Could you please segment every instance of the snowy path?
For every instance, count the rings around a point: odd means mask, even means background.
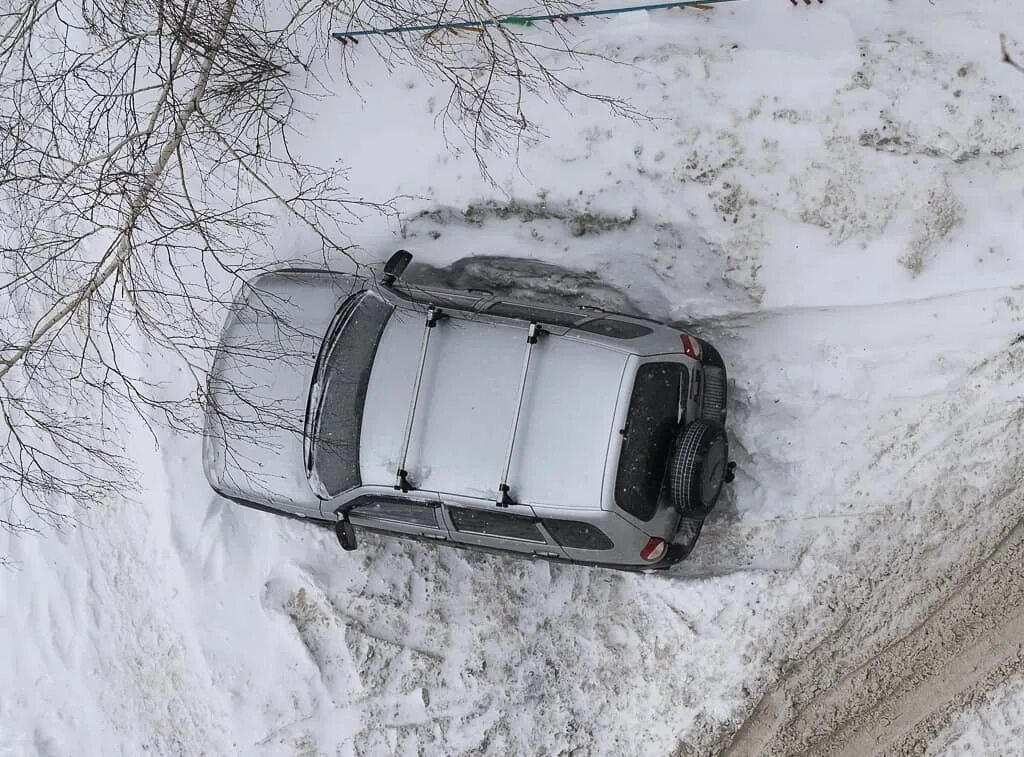
[[[911,495],[900,491],[903,481],[954,439],[953,424],[935,420],[955,397],[968,398],[969,390],[959,385],[972,370],[972,363],[1009,346],[1024,325],[1015,314],[1024,299],[1024,288],[1011,287],[986,291],[957,292],[916,301],[832,308],[808,307],[711,319],[697,324],[711,334],[725,354],[739,356],[733,379],[734,458],[739,461],[739,479],[732,501],[726,501],[706,525],[699,550],[677,569],[681,575],[695,577],[752,569],[792,570],[811,543],[834,532],[897,526],[920,516],[904,501]],[[977,410],[985,414],[995,410],[981,394]],[[968,405],[964,402],[958,423],[968,424]],[[1007,402],[1016,403],[1011,384]]]
[[[858,643],[840,629],[793,669],[763,699],[722,755],[728,757],[792,754],[811,755],[922,754],[957,712],[1024,666],[1024,524],[1023,520],[942,604],[913,631],[827,686],[821,684],[850,654],[849,647]],[[1022,494],[1013,490],[1004,495],[1019,500]]]

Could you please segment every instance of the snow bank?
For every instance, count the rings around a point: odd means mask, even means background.
[[[1024,195],[1021,190],[1024,78],[999,61],[998,33],[1024,29],[1024,9],[1009,4],[843,3],[794,10],[780,0],[698,11],[637,14],[582,26],[582,43],[610,58],[566,73],[580,87],[629,96],[649,120],[617,121],[597,102],[528,103],[545,137],[491,163],[490,185],[463,144],[446,144],[434,123],[445,94],[406,69],[391,70],[363,51],[350,65],[361,100],[337,76],[338,96],[312,107],[304,152],[349,163],[351,183],[366,197],[408,196],[400,228],[369,220],[356,232],[370,260],[403,245],[436,267],[476,254],[535,258],[580,271],[582,296],[594,278],[616,285],[630,301],[657,316],[694,323],[718,345],[731,370],[731,431],[740,469],[732,494],[709,523],[692,558],[667,575],[641,576],[483,556],[366,536],[355,554],[342,554],[328,531],[235,507],[210,494],[202,477],[199,441],[167,432],[134,440],[145,486],[133,498],[96,503],[76,529],[0,543],[16,567],[0,574],[0,626],[11,641],[0,648],[0,745],[12,754],[258,753],[664,753],[690,748],[703,753],[739,723],[778,673],[843,627],[858,643],[836,652],[856,660],[910,627],[1021,513],[999,491],[1019,481],[1022,346],[1010,346],[1024,329]],[[267,252],[295,258],[309,240],[284,221]],[[154,380],[186,382],[173,365],[152,364]]]

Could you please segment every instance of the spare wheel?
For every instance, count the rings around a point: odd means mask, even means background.
[[[696,420],[679,434],[669,460],[667,473],[668,483],[668,493],[674,505],[682,515],[705,515],[713,509],[720,495],[728,470],[728,441],[724,430],[720,425],[703,420]]]

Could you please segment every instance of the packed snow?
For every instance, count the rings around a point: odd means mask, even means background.
[[[1000,686],[975,707],[964,712],[936,742],[940,747],[939,753],[945,757],[956,757],[972,755],[1024,755],[1024,676],[1017,675]]]
[[[0,540],[0,577],[0,754],[634,754],[707,753],[738,726],[781,672],[840,630],[858,640],[850,655],[868,655],[918,623],[944,594],[1021,516],[1021,372],[1024,367],[1024,188],[1024,76],[1000,61],[999,33],[1024,36],[1024,7],[1014,3],[843,2],[795,8],[782,0],[760,0],[703,11],[640,13],[570,27],[580,45],[605,57],[574,64],[564,74],[579,88],[627,98],[645,117],[626,121],[591,99],[526,103],[542,133],[509,154],[490,155],[490,182],[457,134],[442,135],[436,118],[447,93],[410,68],[392,68],[367,50],[346,49],[354,90],[340,70],[340,47],[323,63],[337,94],[308,104],[304,157],[347,164],[352,190],[366,198],[400,197],[401,222],[370,218],[348,230],[369,263],[403,246],[439,270],[470,256],[493,256],[490,275],[574,300],[616,298],[658,318],[690,324],[718,347],[730,368],[730,439],[739,475],[688,560],[665,574],[641,575],[496,557],[366,535],[356,553],[342,553],[330,531],[238,507],[213,495],[203,478],[200,439],[166,429],[125,440],[141,472],[142,489],[92,505],[72,528]],[[284,218],[264,251],[268,260],[301,257],[315,240]],[[507,273],[509,257],[547,262],[568,270],[559,279]],[[154,381],[187,385],[188,372],[139,350]],[[982,726],[959,738],[988,739]]]

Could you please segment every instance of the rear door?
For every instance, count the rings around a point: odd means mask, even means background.
[[[446,497],[443,510],[452,541],[463,544],[548,557],[568,558],[567,554],[541,526],[541,522],[530,507],[519,505],[502,508],[482,500]]]
[[[620,445],[614,456],[616,463],[611,494],[622,517],[650,535],[660,535],[670,530],[677,516],[665,493],[664,484],[667,465],[676,439],[695,405],[692,393],[693,382],[687,367],[676,355],[661,355],[639,364],[634,381],[624,425],[619,430]]]

